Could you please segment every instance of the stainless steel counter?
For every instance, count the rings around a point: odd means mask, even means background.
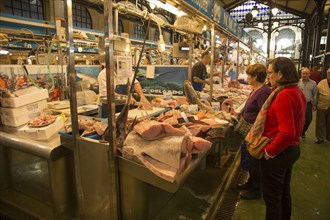
[[[44,219],[71,219],[74,215],[74,191],[72,158],[72,154],[70,150],[60,145],[60,139],[58,134],[54,135],[48,142],[35,141],[20,137],[15,129],[1,128],[0,133],[0,212],[12,217],[12,219],[31,219],[35,218]]]
[[[36,141],[21,137],[18,132],[8,132],[0,131],[0,145],[3,146],[10,147],[11,149],[15,149],[19,151],[25,152],[29,154],[43,158],[49,160],[56,160],[61,157],[71,152],[66,148],[60,145],[60,137],[57,133],[47,141]]]

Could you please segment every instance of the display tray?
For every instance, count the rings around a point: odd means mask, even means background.
[[[39,116],[29,121],[28,120],[27,126],[31,128],[39,128],[47,126],[53,123],[54,123],[57,118],[56,116],[48,115],[42,115],[40,116]],[[45,122],[45,118],[47,117],[47,119]],[[34,124],[34,123],[38,123],[39,124]]]
[[[55,119],[51,121],[50,122],[39,125],[36,125],[28,124],[28,127],[33,128],[39,128],[47,126],[55,122]]]
[[[159,177],[153,173],[146,167],[143,165],[127,159],[119,156],[119,171],[124,173],[141,181],[149,184],[166,191],[171,193],[175,193],[182,185],[185,181],[197,167],[203,163],[206,158],[207,154],[212,150],[210,150],[194,156],[191,161],[187,168],[183,172],[183,173],[179,175],[173,183],[170,182]]]
[[[127,100],[127,95],[115,95],[115,105],[122,105],[126,104]],[[105,97],[101,97],[100,99],[102,104],[107,104],[107,98]]]
[[[154,106],[152,110],[145,110],[133,109],[129,110],[128,114],[128,118],[130,119],[134,119],[136,116],[136,118],[141,120],[146,118],[151,117],[157,116],[162,113],[168,110],[165,108],[155,107]],[[120,113],[116,113],[116,116],[120,115],[118,114]]]
[[[209,152],[211,152],[213,148],[212,147],[209,151],[193,156],[191,161],[187,168],[183,172],[183,173],[179,175],[173,183],[170,182],[156,175],[146,167],[143,165],[130,160],[124,158],[120,156],[118,157],[119,167],[119,171],[126,175],[128,175],[140,181],[151,185],[171,193],[175,193],[184,183],[187,178],[201,165],[204,163]],[[61,133],[61,145],[73,150],[73,138],[71,134],[66,134]]]
[[[77,113],[80,114],[85,114],[92,113],[96,112],[97,114],[98,109],[98,105],[90,104],[86,105],[84,105],[77,107]],[[71,115],[71,111],[70,108],[66,108],[64,109],[53,109],[51,110],[55,113],[63,113],[69,116]]]
[[[48,104],[48,108],[51,109],[56,109],[54,110],[61,109],[65,109],[70,107],[70,103],[69,100],[65,100],[63,101],[59,101],[49,102]]]
[[[40,127],[35,127],[33,128],[28,125],[27,125],[23,127],[18,130],[20,136],[34,140],[47,140],[49,139],[55,134],[63,128],[64,124],[63,120],[61,117],[57,117],[54,122],[46,126]]]

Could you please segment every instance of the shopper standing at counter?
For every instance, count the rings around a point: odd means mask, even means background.
[[[252,91],[249,97],[241,114],[241,116],[247,123],[252,124],[254,123],[259,112],[262,106],[270,94],[271,90],[269,86],[265,84],[265,80],[267,76],[267,69],[264,65],[260,64],[254,64],[249,67],[246,71],[248,83],[252,86]],[[261,180],[260,159],[257,159],[248,154],[246,148],[246,144],[244,141],[241,145],[241,166],[249,171],[249,178],[247,182],[242,184],[238,184],[238,189],[247,189],[247,191],[240,194],[241,199],[257,199],[261,198]]]
[[[207,71],[206,66],[207,65],[209,64],[211,59],[208,51],[207,51],[203,53],[202,53],[200,61],[195,64],[192,68],[192,82],[193,88],[197,91],[202,91],[205,83],[209,84],[209,82],[210,81],[206,80],[207,75]]]
[[[250,132],[255,136],[261,134],[272,140],[264,149],[264,158],[261,159],[262,185],[263,196],[266,206],[266,220],[290,219],[292,206],[290,190],[291,175],[293,165],[298,159],[300,155],[300,151],[299,144],[304,125],[306,108],[306,100],[304,95],[297,85],[299,80],[299,76],[294,64],[291,60],[285,57],[279,57],[270,61],[268,68],[268,80],[275,89],[268,98],[262,108]]]
[[[320,81],[318,85],[317,84],[318,96],[317,110],[316,117],[316,137],[317,139],[315,143],[320,144],[324,142],[325,138],[329,141],[330,141],[330,68],[328,68],[327,73],[327,78]]]

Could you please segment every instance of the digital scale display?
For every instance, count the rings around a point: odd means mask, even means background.
[[[180,51],[185,52],[190,50],[190,49],[188,45],[184,46],[179,46],[179,51],[182,52]]]

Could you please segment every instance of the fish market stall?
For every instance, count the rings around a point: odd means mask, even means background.
[[[62,116],[57,118],[43,116],[26,125],[27,119],[23,122],[24,127],[13,131],[1,131],[0,155],[1,159],[1,192],[0,201],[10,210],[20,210],[21,218],[34,217],[44,219],[69,219],[73,218],[90,219],[152,219],[196,170],[205,168],[205,162],[208,155],[215,151],[218,156],[218,165],[222,164],[221,159],[227,148],[230,113],[218,111],[217,106],[208,106],[191,91],[191,83],[183,81],[188,78],[191,66],[173,67],[181,70],[180,87],[174,91],[183,95],[183,87],[187,98],[153,99],[154,109],[128,109],[133,86],[131,86],[121,114],[115,114],[115,98],[113,77],[114,55],[130,53],[113,37],[113,2],[104,0],[105,30],[105,51],[107,86],[107,98],[102,97],[101,102],[108,106],[107,118],[83,117],[78,114],[95,114],[97,106],[87,100],[95,94],[76,87],[76,69],[74,64],[73,41],[72,5],[70,0],[65,0],[65,12],[67,64],[61,74],[65,74],[68,84],[69,100],[63,100],[45,104],[54,112],[70,116],[71,128],[64,126]],[[154,15],[146,11],[141,17],[148,21],[148,27]],[[156,76],[161,80],[166,76],[170,77],[174,74],[170,70]],[[41,100],[33,100],[39,102],[36,108],[39,114],[45,102]],[[137,71],[130,82],[134,83]],[[179,83],[175,81],[171,86],[175,87]],[[156,91],[165,96],[170,94]],[[35,208],[28,205],[36,204]],[[41,120],[44,126],[39,126]],[[158,26],[160,21],[155,19]],[[32,142],[31,137],[36,137]],[[193,47],[191,41],[189,47]],[[44,97],[36,95],[32,97]]]

